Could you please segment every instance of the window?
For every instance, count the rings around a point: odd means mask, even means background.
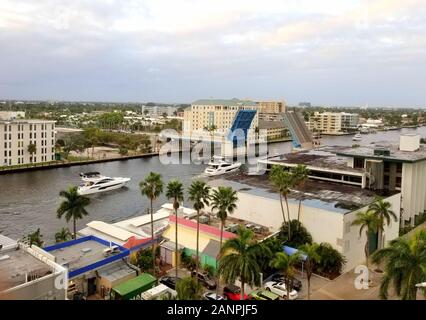
[[[361,158],[354,157],[354,168],[364,168],[364,160],[365,159]]]
[[[395,187],[397,188],[401,188],[401,184],[402,180],[401,177],[396,177],[396,182]]]

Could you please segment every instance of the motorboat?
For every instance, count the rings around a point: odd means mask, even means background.
[[[241,163],[239,162],[231,162],[227,161],[224,157],[220,156],[213,156],[213,157],[209,163],[208,162],[208,166],[205,170],[204,173],[209,176],[214,176],[232,172],[237,171],[241,165]]]
[[[121,177],[109,177],[101,175],[99,172],[90,172],[86,173],[80,173],[83,182],[79,185],[77,192],[81,195],[86,195],[114,190],[122,187],[131,180],[131,178]]]
[[[359,133],[357,133],[353,138],[352,140],[355,141],[361,141],[362,139],[362,135]]]

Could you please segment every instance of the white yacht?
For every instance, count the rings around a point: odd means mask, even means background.
[[[112,190],[120,188],[124,186],[127,182],[131,180],[130,178],[120,177],[109,177],[101,175],[99,172],[90,172],[86,173],[81,173],[80,175],[82,179],[83,183],[78,187],[78,193],[81,195],[85,195],[103,192]]]
[[[237,171],[241,165],[241,164],[242,163],[238,162],[233,163],[226,160],[225,159],[224,157],[220,156],[213,156],[212,160],[208,163],[208,167],[205,169],[204,173],[209,176],[214,176],[232,172]]]
[[[362,139],[362,135],[359,133],[357,133],[353,138],[352,140],[355,141],[361,141]]]

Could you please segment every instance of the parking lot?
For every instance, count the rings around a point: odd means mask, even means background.
[[[311,276],[311,300],[314,296],[314,293],[318,291],[331,283],[332,281],[326,279],[315,275]],[[295,276],[298,279],[302,282],[302,287],[298,294],[298,300],[302,300],[307,299],[307,290],[308,286],[307,283],[306,274],[302,275],[300,270],[298,270]],[[180,268],[178,270],[178,277],[182,278],[190,276],[191,272],[186,269]],[[247,294],[258,288],[253,288],[247,285],[245,287],[245,293]],[[167,274],[169,276],[175,276],[175,269],[170,269]],[[219,286],[218,294],[222,294],[224,285],[222,282]],[[271,280],[269,276],[263,280],[262,289],[265,283]],[[203,286],[203,292],[211,291],[215,292],[217,290],[209,290]],[[235,285],[240,286],[240,284],[237,280]],[[284,300],[281,297],[280,300]]]

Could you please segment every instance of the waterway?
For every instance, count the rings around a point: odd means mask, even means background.
[[[158,157],[147,158],[137,159],[63,168],[10,174],[0,176],[0,233],[18,239],[40,227],[46,243],[52,243],[55,233],[62,227],[67,225],[65,220],[56,219],[56,210],[60,202],[59,191],[80,183],[79,172],[98,171],[107,176],[119,176],[132,178],[127,187],[113,191],[90,196],[91,202],[87,209],[90,215],[77,222],[78,228],[82,228],[88,222],[92,220],[101,220],[107,222],[114,222],[146,213],[149,204],[147,199],[141,196],[138,184],[150,171],[160,172],[165,182],[175,178],[181,180],[186,189],[194,177],[198,176],[204,171],[205,165],[185,164],[163,165]],[[398,141],[400,133],[419,133],[422,137],[426,137],[426,126],[415,129],[405,129],[394,131],[381,132],[374,134],[363,135],[363,140],[359,142],[352,141],[352,136],[324,136],[322,142],[326,145],[339,145],[368,144],[381,141]],[[286,153],[291,151],[291,142],[274,143],[268,146],[270,155]],[[162,205],[166,200],[163,195],[157,202],[157,206]],[[68,226],[72,228],[71,221]],[[184,204],[190,205],[185,200]]]

